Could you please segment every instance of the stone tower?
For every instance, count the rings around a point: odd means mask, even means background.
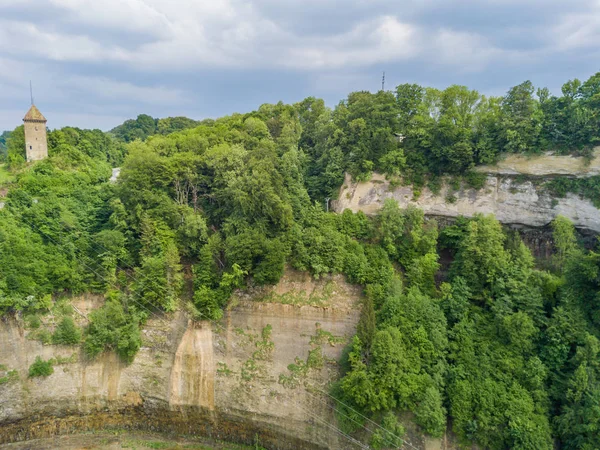
[[[27,162],[45,159],[48,155],[47,137],[46,130],[46,119],[33,103],[31,107],[23,119],[24,123],[24,128],[26,151]]]

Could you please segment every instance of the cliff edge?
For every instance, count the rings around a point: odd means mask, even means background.
[[[513,155],[507,157],[494,166],[480,166],[476,170],[486,175],[485,184],[479,189],[469,188],[463,184],[459,189],[454,189],[448,181],[443,182],[439,192],[435,193],[426,187],[417,196],[412,185],[394,185],[381,174],[374,174],[370,180],[365,182],[356,182],[347,174],[343,185],[340,190],[338,199],[333,205],[335,211],[340,212],[347,208],[355,212],[362,211],[368,214],[375,214],[381,207],[386,199],[394,199],[402,208],[412,205],[422,209],[426,215],[450,217],[466,216],[471,218],[475,213],[494,214],[499,221],[506,224],[515,224],[536,227],[548,225],[556,216],[561,215],[570,219],[576,227],[600,233],[600,211],[591,200],[570,192],[560,198],[540,186],[540,182],[558,177],[581,178],[600,175],[600,148],[596,148],[591,161],[581,157],[559,156],[548,153],[540,156],[528,157]]]

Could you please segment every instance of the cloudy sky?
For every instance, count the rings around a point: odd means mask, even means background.
[[[29,79],[33,81],[35,100],[52,128],[70,125],[106,130],[142,112],[158,117],[182,115],[198,119],[251,110],[266,102],[294,102],[311,95],[321,97],[332,107],[352,90],[379,90],[382,71],[386,71],[386,88],[408,81],[441,88],[451,84],[463,84],[487,94],[501,95],[511,86],[528,79],[557,93],[565,80],[576,78],[585,79],[600,69],[600,0],[178,0],[0,0],[0,131],[18,126],[29,105]]]

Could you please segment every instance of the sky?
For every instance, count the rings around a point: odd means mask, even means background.
[[[144,112],[154,117],[183,116],[200,119],[254,110],[263,103],[296,102],[311,95],[322,98],[332,107],[354,90],[380,90],[383,70],[386,74],[386,90],[407,82],[440,88],[460,83],[488,95],[503,95],[510,87],[529,79],[538,87],[546,87],[558,95],[563,82],[575,78],[584,80],[600,70],[600,0],[184,0],[0,0],[0,130],[11,130],[20,125],[30,103],[29,82],[33,83],[35,103],[46,117],[50,128],[69,126],[107,130]]]

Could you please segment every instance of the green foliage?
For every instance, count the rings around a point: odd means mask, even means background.
[[[381,427],[376,429],[373,433],[370,444],[373,449],[378,450],[386,448],[401,448],[404,443],[402,439],[406,432],[403,426],[399,422],[395,414],[390,411],[383,416]]]
[[[600,176],[591,176],[593,177],[579,178],[558,177],[544,183],[543,187],[549,191],[553,195],[560,197],[565,197],[567,193],[574,193],[591,200],[596,207],[600,207]]]
[[[405,297],[391,296],[384,305],[381,312],[380,329],[374,335],[368,353],[368,364],[365,364],[366,349],[358,337],[355,337],[349,357],[351,370],[342,380],[340,385],[344,398],[360,409],[370,411],[380,410],[387,411],[394,409],[415,409],[418,422],[427,432],[438,436],[445,428],[445,411],[442,405],[439,389],[443,387],[443,378],[445,370],[444,352],[447,344],[445,319],[441,309],[415,288]]]
[[[241,287],[245,276],[247,272],[243,271],[238,264],[234,264],[230,272],[224,272],[218,285],[203,283],[203,280],[198,279],[193,298],[197,313],[200,319],[205,320],[219,320],[222,316],[222,309],[235,289]]]
[[[114,351],[126,362],[131,362],[141,345],[142,338],[139,327],[142,316],[131,306],[126,309],[117,296],[114,296],[108,300],[104,306],[90,313],[89,318],[90,322],[85,331],[84,349],[87,355],[92,358],[104,351],[110,350]]]
[[[43,344],[43,345],[47,345],[51,343],[52,341],[52,335],[49,330],[45,328],[41,328],[29,333],[28,338],[29,339],[36,340]]]
[[[41,321],[38,315],[34,314],[30,314],[24,317],[24,319],[27,327],[31,329],[38,329],[41,325]]]
[[[144,140],[157,132],[157,125],[158,119],[155,119],[145,114],[140,114],[135,120],[131,119],[118,126],[111,130],[111,133],[120,139],[126,142],[130,142],[137,139]]]
[[[82,335],[80,330],[75,324],[74,320],[70,317],[64,317],[57,326],[52,336],[52,342],[55,344],[73,345],[78,344],[81,340]]]
[[[562,270],[569,255],[573,252],[577,250],[577,245],[574,226],[568,219],[562,216],[558,216],[552,221],[553,237],[555,252],[553,256],[555,266],[558,270]]]
[[[6,371],[8,370],[5,369],[0,366],[0,371],[4,370],[6,374],[4,376],[0,377],[0,386],[4,384],[10,383],[18,380],[19,378],[19,374],[17,370],[15,369]]]
[[[6,150],[6,160],[9,168],[13,169],[18,168],[24,164],[26,159],[24,127],[22,124],[10,133],[5,142]]]
[[[416,208],[401,210],[393,199],[385,202],[377,218],[345,211],[341,215],[325,212],[326,199],[334,199],[347,172],[357,180],[368,180],[376,170],[390,177],[392,183],[412,182],[416,199],[425,186],[440,192],[442,178],[450,181],[449,201],[461,187],[482,188],[486,180],[473,166],[495,162],[501,152],[531,153],[549,149],[587,155],[600,138],[600,73],[583,82],[576,80],[566,83],[559,98],[526,82],[512,88],[501,98],[488,98],[461,85],[439,90],[404,83],[391,92],[354,92],[332,110],[321,100],[310,97],[294,105],[262,105],[257,111],[199,122],[179,117],[158,120],[144,114],[115,128],[110,134],[68,127],[48,132],[49,159],[25,164],[23,127],[0,137],[0,159],[4,151],[11,181],[5,207],[0,212],[0,314],[24,314],[31,330],[27,336],[50,343],[51,335],[38,318],[52,309],[52,294],[96,292],[106,295],[106,304],[91,314],[82,340],[88,357],[114,350],[124,361],[131,362],[142,343],[140,327],[150,314],[175,311],[186,299],[195,319],[219,320],[234,290],[279,282],[287,263],[318,278],[336,273],[365,288],[361,318],[334,394],[349,407],[340,408],[340,421],[351,431],[368,416],[398,437],[379,430],[372,435],[373,447],[399,446],[404,431],[395,418],[403,411],[411,411],[423,432],[439,437],[450,422],[462,443],[489,448],[549,449],[555,437],[564,448],[598,448],[598,338],[600,334],[600,254],[578,247],[572,225],[560,217],[553,224],[556,252],[550,272],[536,270],[532,255],[517,236],[506,234],[494,217],[461,218],[441,231]],[[299,387],[310,370],[325,367],[322,345],[339,343],[336,337],[318,329],[306,359],[297,358],[279,381],[289,387]],[[265,327],[251,358],[242,365],[240,377],[248,382],[264,375],[264,364],[273,352],[270,327]],[[557,178],[545,186],[557,195],[573,192],[597,201],[600,196],[596,176],[584,179]],[[52,311],[62,318],[51,340],[72,345],[80,340],[78,328],[58,303]],[[440,272],[439,251],[443,247],[453,259],[449,272]],[[109,183],[110,167],[123,166],[118,183]]]
[[[504,248],[505,236],[498,221],[492,216],[477,215],[474,219],[469,222],[466,227],[466,234],[462,240],[452,268],[455,274],[464,278],[472,292],[476,292],[484,298],[494,282],[508,266],[509,257]]]
[[[7,141],[10,137],[11,133],[10,131],[3,131],[0,135],[0,162],[4,162],[6,160],[7,156]]]
[[[464,178],[468,186],[472,188],[477,190],[481,189],[485,186],[486,178],[486,174],[473,171],[470,171],[466,173]]]
[[[415,409],[415,419],[416,423],[433,436],[440,437],[444,434],[446,427],[446,411],[442,403],[442,396],[439,390],[433,387],[429,387],[425,391],[421,400]]]
[[[42,360],[40,356],[37,356],[34,362],[30,365],[29,370],[29,378],[38,377],[46,377],[50,375],[54,372],[53,365],[51,360],[46,361]]]
[[[454,85],[442,90],[406,84],[397,87],[394,94],[381,91],[377,93],[355,92],[339,104],[331,114],[331,122],[326,122],[327,112],[321,110],[321,114],[304,114],[310,121],[310,151],[318,150],[311,173],[316,173],[317,166],[324,178],[329,178],[330,167],[336,165],[348,170],[356,179],[364,180],[374,171],[395,175],[403,174],[417,186],[423,186],[422,177],[428,174],[464,175],[468,185],[476,189],[482,186],[484,178],[470,170],[474,165],[493,163],[501,152],[528,153],[551,149],[564,153],[569,151],[584,152],[600,142],[600,112],[598,98],[598,73],[584,83],[574,80],[564,84],[562,97],[550,96],[548,89],[538,89],[537,94],[530,80],[513,87],[502,97],[486,97],[466,87]],[[316,104],[313,100],[302,103],[303,109]],[[321,189],[319,195],[326,196],[328,189]],[[314,185],[326,185],[315,180]]]

